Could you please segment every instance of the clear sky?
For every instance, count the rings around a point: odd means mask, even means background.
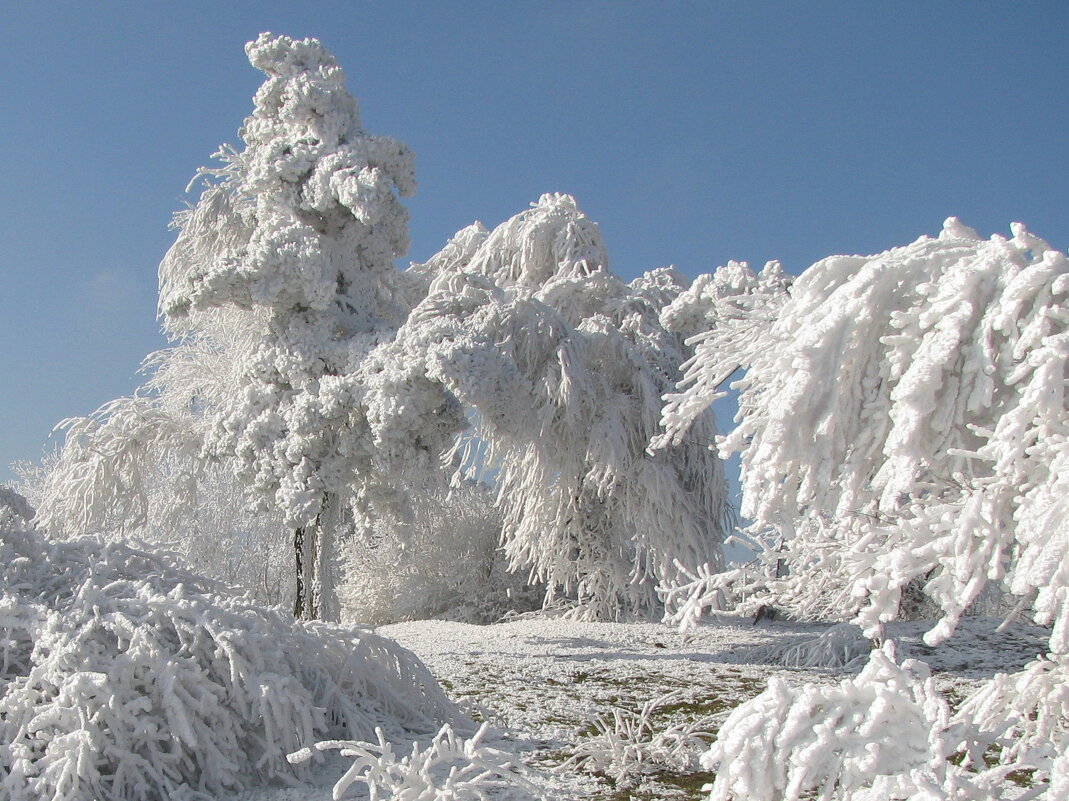
[[[245,62],[242,45],[263,30],[322,39],[343,65],[369,131],[406,140],[415,153],[420,190],[411,202],[412,259],[423,260],[475,218],[493,226],[548,191],[569,191],[602,227],[616,272],[628,277],[670,263],[692,276],[735,258],[757,264],[776,257],[793,273],[830,253],[873,253],[936,232],[951,213],[988,235],[1019,219],[1062,250],[1069,244],[1069,2],[1053,2],[581,2],[107,2],[4,3],[0,112],[0,483],[11,460],[39,458],[54,424],[135,389],[141,357],[164,345],[155,317],[156,266],[174,237],[167,224],[196,168],[223,142],[233,142],[262,76]]]

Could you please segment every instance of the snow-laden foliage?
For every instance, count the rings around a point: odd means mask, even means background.
[[[724,723],[716,742],[702,758],[703,767],[718,770],[709,801],[795,801],[807,799],[850,801],[889,801],[896,799],[939,801],[990,801],[1009,769],[994,768],[971,772],[949,761],[958,745],[949,707],[937,690],[925,664],[912,660],[896,663],[891,642],[873,652],[861,674],[832,686],[812,684],[793,687],[781,679],[771,678],[766,692],[736,708]]]
[[[504,521],[503,543],[513,570],[526,572],[547,587],[547,604],[559,596],[577,600],[577,615],[607,618],[659,609],[655,588],[676,578],[679,563],[695,567],[707,561],[717,563],[726,509],[721,465],[700,441],[689,441],[649,455],[645,446],[657,430],[661,396],[674,385],[687,352],[681,338],[660,325],[659,312],[686,288],[674,271],[657,269],[627,284],[610,273],[598,230],[567,195],[545,195],[530,209],[488,233],[478,228],[465,229],[439,254],[413,271],[437,274],[392,344],[380,354],[387,362],[407,365],[413,376],[381,374],[394,383],[378,388],[383,439],[408,441],[412,427],[455,400],[474,411],[474,437],[460,438],[454,451],[463,470],[492,475]],[[706,412],[695,423],[697,438],[714,435],[712,416]]]
[[[1014,674],[999,674],[967,699],[958,716],[969,728],[967,762],[981,767],[994,746],[1000,763],[1013,769],[1032,768],[1051,776],[1051,798],[1063,798],[1065,786],[1060,793],[1054,788],[1069,777],[1069,656],[1063,654],[1037,658],[1022,671]]]
[[[524,576],[507,572],[504,556],[498,546],[501,525],[490,488],[468,483],[448,491],[439,487],[424,489],[413,488],[413,496],[419,499],[407,519],[379,518],[371,524],[360,543],[349,546],[339,593],[344,619],[374,626],[401,621],[437,618],[480,624],[495,623],[509,612],[522,613],[538,608],[542,599],[541,588],[526,585]]]
[[[58,537],[69,531],[107,541],[135,540],[139,547],[172,553],[192,572],[220,581],[266,605],[293,605],[293,539],[276,512],[244,510],[236,516],[243,490],[242,484],[224,465],[208,463],[185,451],[179,437],[162,447],[149,424],[141,429],[149,438],[125,437],[118,430],[140,410],[152,408],[140,398],[109,404],[110,416],[99,411],[91,417],[71,421],[71,432],[61,458],[45,460],[44,465],[16,465],[20,491],[42,507],[48,528]],[[123,460],[130,457],[136,462],[127,473],[121,469]],[[119,447],[110,451],[103,447],[109,440]]]
[[[338,750],[342,756],[352,758],[354,762],[332,788],[332,801],[344,801],[352,784],[359,782],[367,785],[370,801],[445,801],[487,801],[491,798],[500,798],[500,789],[521,790],[529,785],[516,771],[516,767],[505,754],[481,744],[489,725],[484,723],[472,738],[459,737],[448,723],[442,727],[426,746],[414,743],[410,754],[399,757],[381,729],[375,731],[377,742],[336,740],[318,742],[313,746],[316,751]],[[307,762],[314,754],[312,748],[305,748],[287,756],[293,764]],[[531,798],[530,793],[523,793],[523,798]]]
[[[680,391],[666,394],[662,414],[663,431],[650,445],[655,448],[683,441],[695,421],[713,402],[726,394],[723,387],[736,370],[750,366],[767,344],[767,335],[787,298],[792,278],[784,273],[778,262],[770,262],[757,274],[745,263],[732,261],[710,274],[702,274],[661,312],[661,320],[665,327],[686,337],[693,354],[682,366],[685,375],[678,385]]]
[[[42,798],[57,801],[131,801],[167,798],[207,798],[215,793],[291,776],[285,755],[324,736],[369,737],[380,726],[397,739],[434,728],[458,716],[427,670],[413,655],[388,640],[363,629],[299,623],[245,600],[217,596],[215,585],[158,557],[123,546],[88,539],[52,543],[25,527],[5,524],[0,532],[0,799]]]
[[[652,719],[660,708],[677,703],[683,695],[677,691],[649,700],[637,713],[615,707],[611,709],[611,718],[599,715],[589,722],[593,731],[574,745],[571,756],[556,769],[562,771],[574,768],[604,775],[612,779],[619,788],[631,787],[642,775],[664,771],[685,772],[693,768],[710,735],[704,730],[710,721],[702,720],[662,727]]]
[[[1069,424],[1065,388],[1069,350],[1069,259],[1015,223],[1012,237],[984,240],[952,217],[939,235],[871,257],[832,257],[815,264],[794,283],[758,347],[747,346],[738,427],[719,441],[722,454],[742,453],[743,515],[753,520],[755,532],[772,536],[757,571],[745,570],[695,588],[709,598],[732,583],[751,582],[750,608],[769,603],[804,617],[840,617],[854,610],[868,634],[898,614],[905,589],[918,585],[943,610],[943,621],[928,638],[941,641],[989,583],[997,583],[1033,608],[1036,621],[1053,626],[1051,649],[1061,654],[1069,645],[1069,537],[1064,523]],[[714,366],[732,354],[706,353],[705,362]]]
[[[66,444],[43,496],[41,524],[50,530],[87,531],[116,514],[136,529],[152,512],[147,496],[155,485],[187,511],[207,465],[238,479],[248,500],[295,530],[300,614],[331,618],[339,612],[333,580],[341,540],[389,529],[401,540],[411,519],[452,481],[480,470],[494,482],[508,568],[546,590],[545,602],[575,601],[578,614],[605,617],[660,610],[655,588],[676,581],[677,565],[719,564],[725,505],[721,465],[701,443],[715,434],[710,414],[695,415],[695,440],[645,453],[660,416],[660,398],[675,385],[689,352],[683,334],[664,328],[660,312],[687,288],[672,270],[656,270],[626,284],[611,274],[598,227],[565,195],[549,195],[489,233],[479,223],[462,230],[433,258],[402,273],[392,263],[406,248],[406,215],[398,199],[414,190],[410,154],[402,144],[365,133],[339,67],[318,42],[264,34],[247,48],[251,62],[269,76],[241,133],[246,149],[223,148],[197,205],[175,218],[181,233],[160,267],[160,311],[176,345],[151,359],[153,374],[141,395],[105,406],[92,418],[70,422]],[[407,476],[438,472],[428,497],[408,497]]]

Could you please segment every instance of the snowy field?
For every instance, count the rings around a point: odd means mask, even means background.
[[[695,764],[691,770],[660,770],[633,778],[633,786],[623,786],[602,773],[564,765],[575,752],[575,745],[594,735],[593,720],[616,709],[637,713],[645,703],[673,692],[673,698],[651,716],[657,730],[699,721],[710,736],[733,708],[763,691],[772,675],[794,682],[834,683],[857,672],[862,659],[843,670],[780,666],[768,662],[794,645],[812,642],[827,626],[786,623],[758,623],[724,616],[683,635],[663,625],[650,623],[584,623],[534,616],[513,622],[482,626],[434,620],[394,624],[376,630],[416,653],[455,700],[475,718],[489,721],[493,727],[483,742],[514,757],[530,787],[490,791],[491,798],[604,799],[705,799],[702,788],[713,776]],[[1049,633],[1037,627],[1019,626],[997,633],[998,619],[969,618],[949,642],[933,650],[921,643],[925,622],[891,624],[888,634],[897,641],[899,657],[924,659],[930,665],[939,688],[955,701],[997,673],[1019,671],[1042,646]],[[232,801],[325,801],[347,762],[334,758],[319,766],[316,787],[253,791],[234,796]],[[1024,788],[1009,780],[1002,798],[1017,798]],[[344,798],[368,798],[365,786],[355,783]]]

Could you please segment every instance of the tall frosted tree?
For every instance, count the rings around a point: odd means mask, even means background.
[[[293,531],[298,567],[297,616],[336,618],[330,566],[360,456],[360,419],[353,412],[353,366],[399,325],[406,312],[401,278],[392,261],[407,249],[407,215],[398,198],[414,191],[411,154],[401,142],[365,133],[340,67],[318,42],[264,34],[246,47],[250,62],[268,76],[241,131],[245,149],[221,148],[219,169],[201,171],[207,185],[196,205],[176,218],[179,236],[160,266],[160,313],[176,347],[156,355],[156,370],[144,396],[116,401],[90,420],[76,421],[58,470],[51,477],[54,501],[46,507],[45,522],[59,514],[94,516],[85,499],[110,497],[109,504],[142,498],[141,471],[159,450],[183,451],[198,465],[227,462],[258,507],[276,510]],[[108,485],[113,492],[73,492],[71,481],[84,489]]]
[[[431,260],[401,272],[392,263],[406,248],[406,214],[399,199],[413,190],[411,155],[401,143],[364,133],[338,67],[317,41],[264,35],[247,47],[251,62],[268,75],[242,131],[244,150],[224,147],[197,205],[176,217],[180,235],[160,266],[160,312],[175,345],[151,358],[153,373],[142,394],[108,404],[92,417],[72,422],[65,447],[43,493],[41,521],[60,530],[83,530],[94,520],[116,513],[137,523],[146,518],[146,476],[157,476],[164,457],[181,466],[165,489],[179,508],[197,504],[196,481],[217,467],[234,472],[248,500],[291,527],[298,566],[297,614],[332,619],[339,613],[332,575],[340,535],[349,530],[404,533],[403,519],[428,521],[425,508],[453,482],[471,487],[478,472],[493,485],[508,567],[546,590],[545,603],[572,603],[577,614],[599,618],[659,611],[658,587],[676,580],[679,565],[718,563],[725,510],[721,465],[700,440],[647,454],[659,417],[660,397],[674,385],[689,351],[681,335],[662,326],[659,315],[687,286],[672,270],[655,270],[628,284],[612,275],[598,228],[567,195],[549,195],[491,232],[477,224],[462,230]],[[694,421],[700,437],[715,434],[709,414]]]
[[[298,616],[336,618],[330,564],[355,466],[346,443],[352,429],[350,388],[345,378],[354,364],[403,318],[393,260],[407,250],[407,215],[397,197],[414,191],[412,155],[396,140],[368,135],[362,128],[356,103],[346,90],[341,68],[316,40],[297,41],[265,34],[247,47],[250,62],[268,76],[240,133],[247,146],[242,152],[223,152],[222,181],[206,190],[195,208],[181,220],[181,234],[161,265],[160,307],[171,330],[197,330],[201,311],[238,310],[255,319],[235,386],[213,412],[214,422],[204,444],[209,453],[235,458],[240,473],[256,495],[273,501],[294,529],[300,581],[296,600]]]
[[[527,572],[547,587],[547,604],[559,597],[576,601],[575,615],[607,619],[660,609],[657,590],[677,581],[679,566],[718,562],[727,512],[721,463],[705,444],[716,432],[709,412],[696,415],[695,438],[650,455],[645,448],[658,427],[661,395],[674,385],[688,352],[682,337],[661,325],[660,312],[687,288],[684,280],[671,269],[654,270],[626,284],[611,273],[600,231],[568,195],[545,195],[531,208],[488,232],[476,226],[461,231],[442,252],[411,272],[434,275],[426,295],[398,334],[390,360],[412,365],[441,390],[403,406],[409,410],[426,403],[424,420],[442,399],[455,398],[474,412],[472,429],[456,443],[461,469],[474,463],[462,451],[476,442],[483,445],[478,466],[492,469],[504,518],[503,545],[513,570]]]

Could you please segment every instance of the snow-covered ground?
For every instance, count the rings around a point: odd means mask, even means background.
[[[416,653],[446,689],[475,719],[492,723],[485,744],[513,756],[532,788],[490,792],[492,798],[606,799],[703,799],[702,786],[713,777],[696,766],[686,771],[667,770],[638,778],[632,787],[622,788],[603,775],[561,766],[573,755],[575,746],[596,732],[590,722],[599,715],[610,719],[613,707],[635,713],[650,700],[675,692],[669,703],[651,715],[658,729],[699,720],[710,735],[733,708],[762,691],[773,674],[794,682],[836,682],[856,672],[863,659],[843,669],[791,668],[768,663],[794,645],[810,642],[828,626],[759,622],[727,617],[713,619],[687,635],[655,623],[583,623],[533,615],[513,622],[482,626],[435,620],[394,624],[376,630]],[[939,686],[954,704],[981,681],[1001,672],[1018,670],[1044,648],[1047,632],[1036,627],[1020,626],[997,633],[998,619],[969,618],[950,641],[933,650],[921,642],[925,623],[892,623],[887,634],[897,642],[899,658],[920,658],[930,663]],[[330,798],[330,787],[350,761],[333,756],[317,770],[320,787],[249,792],[235,798],[244,801],[309,801]],[[365,787],[356,783],[345,798],[367,798]],[[1009,782],[1003,797],[1015,797],[1021,789]]]

